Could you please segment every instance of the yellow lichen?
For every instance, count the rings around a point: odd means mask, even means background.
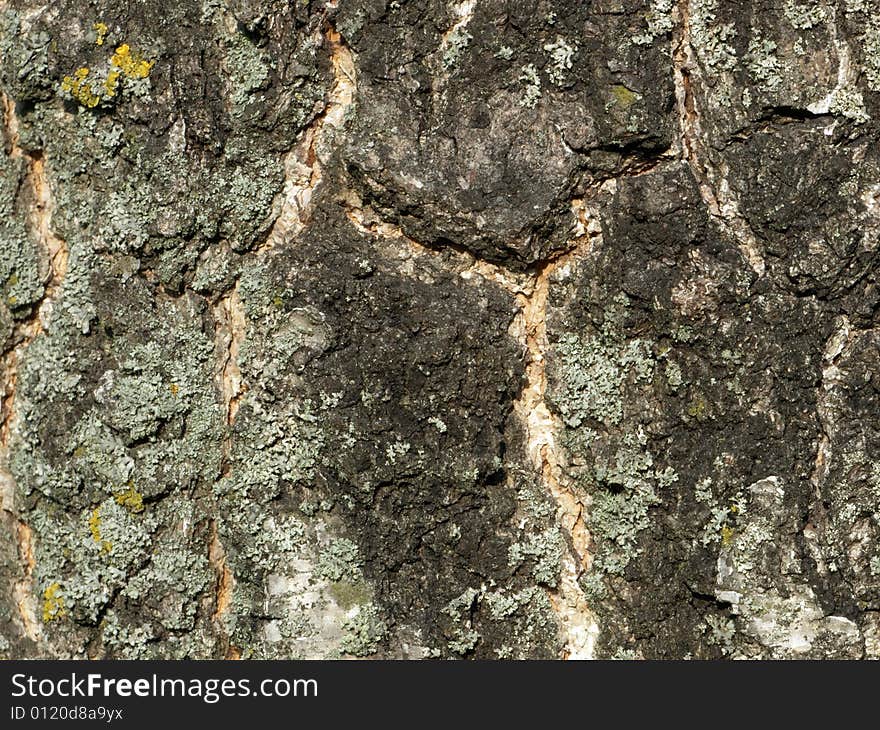
[[[698,420],[701,421],[705,420],[708,416],[709,405],[706,399],[699,395],[697,395],[692,400],[687,410],[688,415],[694,417]]]
[[[93,540],[100,545],[103,552],[110,553],[112,549],[112,543],[102,538],[101,527],[100,507],[94,509],[88,521],[89,527]]]
[[[108,74],[103,84],[104,92],[107,97],[111,97],[115,96],[119,80],[121,76],[121,72],[117,70],[111,70]]]
[[[81,104],[89,108],[93,108],[99,104],[102,99],[95,92],[87,79],[90,73],[90,69],[86,67],[81,67],[75,71],[73,76],[65,76],[61,85],[61,89],[69,94]]]
[[[144,510],[143,497],[129,482],[128,489],[115,495],[115,499],[116,503],[127,508],[131,513],[139,513]]]
[[[98,46],[102,46],[109,31],[108,26],[104,23],[99,21],[94,23],[93,27],[96,32],[96,37],[95,44]]]
[[[122,44],[116,48],[116,50],[111,59],[111,64],[121,70],[127,78],[139,79],[146,78],[149,74],[154,64],[154,61],[148,61],[142,57],[139,53],[133,51],[128,44]]]
[[[45,589],[43,595],[44,598],[42,616],[44,622],[49,622],[64,617],[67,613],[64,602],[63,596],[59,594],[61,587],[58,582],[54,582]]]
[[[173,396],[177,396],[179,392],[179,387],[176,383],[172,383],[168,386],[170,391]]]
[[[735,529],[726,524],[721,527],[721,533],[722,545],[726,546],[733,540],[735,533]]]

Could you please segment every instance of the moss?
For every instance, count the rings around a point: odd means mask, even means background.
[[[625,86],[620,84],[616,84],[611,87],[611,94],[616,104],[623,109],[627,109],[640,99],[640,95],[632,91]]]
[[[696,419],[701,422],[708,420],[710,415],[710,411],[709,404],[706,398],[700,394],[695,394],[691,400],[687,408],[687,414],[691,417]]]
[[[338,603],[340,607],[347,611],[357,605],[362,605],[368,603],[371,597],[371,591],[368,585],[364,581],[360,581],[353,583],[341,581],[331,583],[328,588],[329,595]]]

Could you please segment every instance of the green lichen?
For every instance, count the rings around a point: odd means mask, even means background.
[[[778,45],[773,41],[763,38],[757,32],[751,39],[746,57],[747,67],[752,78],[770,91],[775,91],[779,89],[782,83],[782,68],[779,60],[775,54]]]
[[[358,657],[365,657],[376,653],[382,643],[388,635],[388,626],[382,617],[379,609],[372,603],[359,608],[355,615],[344,622],[343,627],[346,633],[339,646],[343,652]]]
[[[674,5],[674,0],[651,0],[650,7],[645,19],[647,27],[645,31],[632,37],[631,42],[636,45],[648,45],[652,43],[658,38],[662,38],[668,35],[673,29],[672,13]]]
[[[2,302],[16,319],[24,318],[30,311],[31,307],[40,301],[44,293],[44,271],[46,267],[38,248],[28,235],[23,222],[13,217],[0,223],[0,292],[2,292]]]
[[[853,86],[845,86],[834,91],[832,98],[829,104],[829,111],[836,114],[840,114],[858,124],[862,124],[870,120],[870,116],[867,112],[861,92]]]
[[[5,7],[0,10],[0,57],[5,61],[0,68],[0,84],[8,94],[18,102],[45,98],[52,81],[50,76],[48,59],[51,40],[49,34],[31,21],[22,22],[22,16],[13,9]]]
[[[489,610],[489,616],[494,620],[503,620],[508,619],[528,605],[538,597],[547,595],[541,589],[533,586],[510,594],[499,591],[492,591],[485,594],[483,601]]]
[[[864,54],[863,67],[868,87],[871,91],[880,92],[880,16],[872,12],[864,25],[864,32],[861,39]]]
[[[807,3],[799,3],[794,0],[786,0],[784,8],[784,15],[789,22],[794,28],[802,30],[809,29],[825,21],[826,17],[826,6],[819,0],[813,0]]]
[[[522,67],[518,80],[524,84],[523,94],[519,100],[519,105],[525,108],[532,109],[536,107],[542,95],[541,82],[537,69],[533,64],[529,64]]]
[[[361,576],[359,548],[356,544],[344,538],[338,538],[332,540],[328,546],[321,552],[321,557],[316,569],[316,575],[333,582],[344,581],[350,583],[356,583]]]
[[[674,361],[668,361],[665,366],[665,373],[668,385],[672,391],[677,391],[680,387],[686,383],[682,373],[681,367]]]
[[[560,532],[555,528],[550,528],[539,533],[528,534],[523,540],[512,543],[508,550],[508,563],[512,568],[517,569],[524,565],[529,565],[531,576],[540,584],[555,588],[558,582],[561,562],[564,546]]]
[[[649,509],[661,502],[657,489],[676,481],[677,476],[668,469],[660,472],[653,469],[653,457],[644,448],[644,437],[627,435],[610,469],[597,470],[597,481],[608,486],[593,492],[593,502],[587,525],[597,540],[599,546],[594,559],[593,570],[599,573],[621,574],[631,560],[642,552],[637,543],[639,534],[650,526]]]
[[[691,14],[690,19],[692,43],[698,51],[701,60],[710,74],[733,70],[737,62],[737,55],[733,43],[736,37],[736,31],[733,23],[723,23],[718,20],[719,4],[718,0],[695,0],[691,4]]]
[[[454,598],[442,609],[442,613],[449,617],[452,621],[452,630],[447,634],[451,637],[447,643],[448,650],[456,654],[464,656],[472,651],[477,645],[481,637],[479,633],[472,628],[471,621],[471,613],[473,609],[483,596],[484,591],[469,587],[458,596]]]
[[[610,425],[621,423],[624,411],[622,391],[627,381],[649,382],[653,376],[654,364],[651,342],[640,338],[626,339],[618,324],[627,300],[623,294],[617,298],[606,322],[596,334],[587,338],[572,332],[563,334],[554,345],[553,352],[556,357],[553,373],[559,381],[558,393],[554,396],[564,423],[575,429],[591,419]]]
[[[544,51],[548,52],[549,57],[547,68],[547,73],[552,83],[558,86],[564,85],[568,72],[573,68],[573,60],[577,52],[577,44],[571,45],[567,40],[559,35],[554,42],[548,43],[543,46]]]
[[[736,627],[733,619],[712,614],[708,614],[704,621],[704,628],[708,635],[707,639],[710,644],[719,646],[724,654],[728,655],[732,653],[734,649],[734,639],[736,635]]]
[[[463,26],[456,26],[447,37],[443,50],[442,57],[442,62],[444,69],[448,70],[454,67],[457,63],[461,55],[467,47],[472,39],[472,37]]]
[[[242,114],[255,93],[266,86],[272,69],[272,63],[259,48],[257,48],[247,36],[241,33],[237,33],[228,39],[226,57],[229,70],[229,81],[232,86],[232,98],[236,112]]]

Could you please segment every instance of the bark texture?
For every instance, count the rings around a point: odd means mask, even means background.
[[[179,0],[0,0],[0,85],[3,109],[0,185],[0,656],[126,658],[466,657],[471,658],[867,658],[880,656],[880,406],[880,304],[876,277],[880,213],[880,5],[877,0]]]

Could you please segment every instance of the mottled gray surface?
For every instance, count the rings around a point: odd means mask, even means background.
[[[880,335],[875,267],[880,229],[880,4],[876,0],[726,1],[280,0],[0,1],[0,84],[4,109],[0,171],[0,657],[158,658],[442,657],[495,658],[864,658],[880,656]]]

